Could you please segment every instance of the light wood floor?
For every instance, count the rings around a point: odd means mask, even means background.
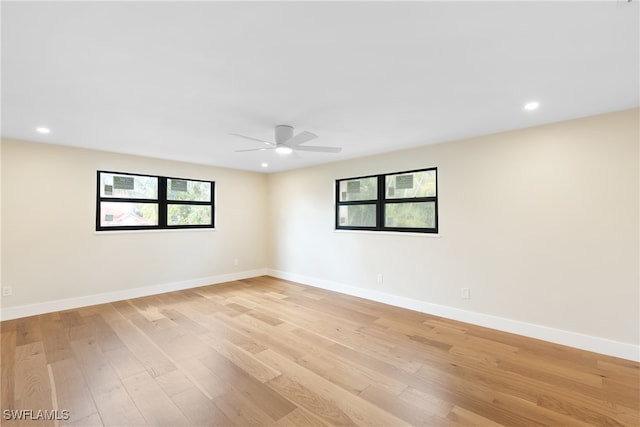
[[[32,425],[121,426],[147,425],[310,426],[398,426],[402,425],[551,426],[595,425],[600,426],[639,426],[639,364],[451,321],[268,277],[253,279],[2,322],[2,411],[23,409],[69,410],[69,421],[2,421],[2,426]]]

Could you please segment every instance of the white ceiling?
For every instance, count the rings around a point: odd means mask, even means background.
[[[602,113],[639,106],[639,9],[637,1],[575,2],[85,2],[2,2],[2,136],[266,172],[271,172]],[[288,124],[320,135],[311,145],[343,146],[341,154],[303,152],[298,159],[269,152],[234,153],[238,150],[260,145],[228,134],[239,133],[271,141],[276,124]],[[523,111],[524,102],[537,99],[542,105],[536,112]],[[37,125],[52,128],[49,136],[35,133]]]

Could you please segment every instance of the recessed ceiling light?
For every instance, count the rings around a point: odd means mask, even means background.
[[[285,146],[280,146],[275,149],[276,153],[281,154],[290,154],[294,151],[289,147]]]
[[[268,163],[264,162],[262,164],[261,162],[261,167],[266,168],[268,167]]]
[[[51,132],[49,128],[43,127],[37,127],[36,130],[38,133],[45,134],[49,134]]]
[[[524,110],[528,111],[532,111],[538,109],[540,105],[540,103],[536,101],[531,101],[533,102],[528,102],[528,103],[524,105]]]

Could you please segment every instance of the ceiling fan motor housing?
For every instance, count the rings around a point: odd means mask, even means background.
[[[286,125],[277,125],[275,128],[275,140],[277,144],[281,144],[287,141],[293,137],[293,132],[294,130],[292,126]]]

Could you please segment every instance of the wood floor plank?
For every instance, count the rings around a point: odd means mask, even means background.
[[[58,313],[50,313],[40,316],[40,324],[42,335],[42,339],[44,347],[47,363],[51,363],[71,357],[71,351],[69,339],[69,328],[65,327]]]
[[[616,402],[617,404],[628,408],[637,412],[640,410],[640,394],[636,386],[618,382],[607,378],[603,378],[602,393],[598,395],[600,399],[612,402]]]
[[[276,421],[255,404],[255,401],[233,388],[230,388],[223,394],[217,397],[214,401],[216,407],[222,411],[226,418],[230,420],[236,427],[254,426],[258,427],[275,425]]]
[[[297,408],[289,414],[277,421],[278,426],[283,427],[327,427],[328,425],[315,416],[310,413],[302,408]]]
[[[93,336],[94,336],[102,352],[108,352],[112,350],[126,348],[126,346],[111,327],[104,319],[101,315],[92,315],[83,318],[86,324],[90,324],[94,332]]]
[[[293,358],[299,358],[303,356],[313,349],[298,340],[296,340],[289,336],[279,334],[275,328],[250,316],[243,315],[230,318],[220,314],[220,318],[228,325],[232,327],[235,331],[257,343],[267,348],[273,348]]]
[[[52,393],[52,387],[50,382],[44,349],[42,341],[16,346],[15,367],[15,406],[11,409],[32,410],[36,412],[39,410],[53,410]],[[55,424],[50,420],[32,420],[30,415],[26,420],[19,423],[21,425],[35,425],[52,426]]]
[[[119,319],[109,322],[109,324],[126,346],[154,377],[176,369],[175,365],[163,354],[158,352],[157,348],[150,343],[148,338],[139,330],[135,328],[125,319]]]
[[[200,426],[206,426],[210,425],[221,426],[233,426],[234,424],[213,402],[213,398],[204,393],[197,384],[186,376],[180,369],[155,378],[158,385],[171,399],[189,421],[189,425]],[[218,396],[224,394],[225,390],[220,388],[220,393],[214,395]],[[198,381],[204,381],[203,377],[195,380]]]
[[[165,316],[172,322],[181,327],[186,328],[193,334],[200,334],[209,332],[209,329],[198,322],[194,320],[183,314],[177,310],[173,309],[164,309],[160,312]]]
[[[226,388],[234,388],[241,394],[245,395],[257,406],[274,420],[278,420],[295,409],[295,406],[288,400],[261,382],[221,355],[216,353],[212,353],[200,359],[209,370],[224,381]]]
[[[1,379],[0,392],[0,403],[3,410],[15,409],[15,368],[16,346],[16,321],[8,321],[0,323],[0,375]]]
[[[65,328],[69,329],[80,326],[84,325],[84,319],[77,310],[69,310],[60,312],[60,319]]]
[[[430,411],[428,408],[414,402],[409,402],[405,399],[401,399],[375,386],[371,385],[359,393],[359,397],[364,399],[376,406],[392,414],[414,426],[425,426],[442,425],[446,423],[446,419]]]
[[[328,304],[324,301],[308,297],[288,296],[286,300],[288,304],[292,302],[324,314],[324,316],[330,316],[340,321],[349,320],[357,323],[361,325],[366,325],[373,322],[379,318],[379,316],[370,315],[346,308],[344,308],[336,304]]]
[[[104,426],[146,425],[143,417],[127,392],[117,374],[94,341],[90,339],[84,340],[72,341],[71,345],[76,359],[90,391]]]
[[[174,403],[163,391],[147,371],[129,377],[122,381],[124,385],[136,406],[147,422],[148,425],[169,427],[185,425],[189,424],[186,417]]]
[[[104,425],[98,413],[96,412],[86,417],[78,419],[71,419],[67,421],[61,421],[60,426],[84,427],[103,427]]]
[[[584,420],[576,417],[568,418],[566,412],[554,411],[541,405],[535,394],[524,393],[520,394],[509,393],[510,389],[506,387],[508,376],[495,377],[471,375],[467,369],[456,367],[444,371],[432,367],[424,366],[416,374],[417,378],[421,379],[428,388],[436,390],[447,400],[467,409],[471,408],[479,415],[507,425],[584,425]],[[523,378],[515,376],[511,380],[520,382]],[[454,395],[450,390],[461,390]]]
[[[417,404],[425,411],[440,418],[446,418],[450,419],[449,415],[454,408],[453,404],[433,395],[416,389],[412,387],[406,387],[398,396],[398,398],[409,403]]]
[[[157,377],[155,379],[158,384],[163,390],[166,395],[170,397],[195,387],[194,383],[180,370],[176,370]]]
[[[353,369],[352,366],[334,358],[326,357],[326,353],[322,354],[308,355],[296,360],[299,365],[354,394],[360,393],[371,385],[369,378],[363,375],[358,371]]]
[[[175,363],[185,359],[202,356],[211,352],[211,348],[204,343],[201,339],[189,333],[182,331],[177,328],[166,329],[166,333],[158,333],[150,336],[151,340]]]
[[[67,423],[72,424],[83,419],[87,419],[98,412],[97,408],[83,376],[76,373],[80,370],[75,358],[71,357],[50,364],[54,379],[55,384],[57,404],[58,408],[69,411],[70,418]]]
[[[282,319],[266,314],[258,309],[252,309],[245,313],[248,315],[254,317],[259,320],[271,326],[277,326],[283,323]]]
[[[403,420],[378,408],[374,405],[352,393],[336,385],[273,351],[269,349],[257,355],[263,360],[275,366],[284,374],[268,383],[272,387],[273,387],[293,401],[309,410],[331,424],[340,425],[391,425],[395,426],[408,425]]]
[[[176,426],[385,426],[420,425],[431,426],[640,426],[640,364],[399,308],[267,276],[254,278],[0,322],[1,408],[8,411],[49,410],[69,410],[70,420],[2,420],[2,426],[19,427],[26,425],[113,426],[171,425]]]
[[[455,406],[451,411],[447,418],[451,421],[453,425],[459,426],[472,427],[476,427],[480,426],[485,427],[499,427],[503,426],[503,425],[483,417],[473,412],[457,406]]]
[[[121,380],[127,378],[132,375],[138,374],[146,370],[145,366],[143,365],[127,347],[123,347],[105,351],[104,350],[103,354],[117,373]]]
[[[333,381],[337,383],[346,381],[351,376],[355,375],[361,379],[351,384],[354,390],[360,391],[369,384],[375,384],[382,388],[391,392],[396,395],[407,387],[406,383],[398,381],[391,376],[386,376],[377,369],[371,369],[359,363],[355,363],[347,357],[343,357],[330,350],[335,347],[335,342],[312,332],[301,329],[296,329],[291,332],[297,339],[302,340],[318,347],[312,354],[312,356],[324,360],[326,364],[335,366],[337,371],[346,371],[350,372],[346,378],[337,377]],[[327,369],[327,378],[334,377],[340,374]],[[306,363],[305,357],[296,359],[298,363],[302,364]],[[356,385],[360,381],[366,381],[367,384]]]
[[[195,358],[182,360],[180,363],[181,372],[183,372],[203,393],[206,397],[212,400],[224,394],[227,390],[225,382],[208,369],[199,359]]]
[[[282,374],[281,373],[257,359],[254,355],[226,340],[211,339],[210,336],[200,336],[200,339],[214,349],[220,354],[251,376],[264,383]]]
[[[40,326],[40,321],[38,316],[31,316],[26,318],[16,319],[16,346],[20,346],[42,341],[42,336]]]
[[[283,375],[268,383],[272,388],[298,405],[317,415],[326,422],[331,425],[348,426],[353,426],[358,425],[349,416],[338,404],[335,400],[311,390],[300,382],[293,376]]]
[[[189,424],[195,426],[234,426],[233,421],[226,416],[224,412],[220,409],[198,389],[193,386],[172,396],[171,398],[189,420]]]

